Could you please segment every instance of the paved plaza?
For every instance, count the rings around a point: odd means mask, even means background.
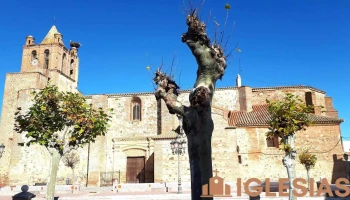
[[[118,194],[102,192],[98,194],[65,194],[55,195],[59,198],[56,200],[142,200],[146,199],[149,200],[191,200],[189,193],[185,194],[167,193],[168,194],[160,193],[142,193],[138,194],[136,193],[122,194]],[[336,198],[314,197],[299,197],[298,200],[345,200],[345,199],[349,200],[350,198]],[[237,199],[246,200],[250,198],[247,196],[238,197],[232,196],[234,197],[222,198],[214,198],[214,200],[239,200]],[[264,197],[262,195],[260,199],[267,200],[285,200],[289,197]],[[12,196],[0,196],[0,200],[12,200]],[[32,200],[45,200],[44,195],[36,195],[38,196]]]
[[[122,184],[112,187],[89,187],[66,185],[56,185],[56,200],[112,200],[116,199],[121,200],[139,200],[143,199],[152,200],[191,200],[190,189],[190,183],[183,183],[182,188],[183,192],[181,194],[177,194],[177,183],[172,183],[131,184]],[[5,187],[0,189],[0,200],[12,200],[12,196],[21,192],[21,186],[16,187]],[[218,198],[214,198],[214,200],[221,200],[240,199],[248,200],[249,196],[242,189],[241,196],[237,196],[237,188],[235,183],[229,183],[231,186],[231,193],[232,197]],[[28,192],[35,194],[37,196],[32,200],[45,200],[46,186],[29,186]],[[318,197],[299,197],[298,200],[337,200],[350,199],[350,198],[325,198],[324,196]],[[266,197],[266,193],[264,192],[260,194],[260,199],[269,200],[285,200],[289,197],[278,197],[278,192],[276,193],[276,197]]]
[[[152,191],[136,192],[128,192],[116,193],[112,191],[103,191],[95,192],[81,191],[77,193],[60,193],[56,194],[57,200],[139,200],[143,199],[152,200],[190,200],[190,192],[188,191],[181,194],[177,194],[176,192],[156,192]],[[220,198],[214,198],[214,200],[235,200],[242,199],[247,200],[250,198],[245,194],[241,194],[243,195],[238,197],[236,191],[232,191],[232,197]],[[350,199],[350,198],[346,198],[312,197],[299,197],[298,200],[341,200]],[[278,193],[276,197],[266,197],[264,192],[261,195],[261,199],[268,200],[285,200],[289,197],[278,197]],[[12,200],[13,195],[5,194],[0,192],[0,200]],[[36,195],[36,198],[33,198],[33,200],[45,200],[45,196],[44,192],[43,192]]]

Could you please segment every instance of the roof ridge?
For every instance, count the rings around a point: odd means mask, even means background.
[[[260,87],[252,88],[252,91],[268,90],[275,89],[280,89],[295,88],[308,89],[325,94],[327,92],[318,89],[311,86],[300,85],[297,85],[293,86],[280,86],[264,87]],[[156,92],[133,92],[129,93],[123,93],[105,94],[109,97],[127,96],[140,95],[152,95]],[[239,87],[233,86],[228,86],[226,87],[219,87],[214,90],[218,90],[217,91],[228,89],[236,89]],[[188,89],[184,90],[180,90],[180,93],[185,93],[193,91],[191,90]],[[85,97],[90,97],[94,95],[92,94],[88,95],[85,95]]]
[[[271,116],[267,109],[265,108],[263,109],[257,109],[253,110],[250,112],[236,111],[232,110],[228,120],[228,125],[231,126],[238,126],[242,127],[249,126],[267,126],[268,122],[271,117]],[[321,115],[317,115],[313,113],[309,113],[312,122],[317,125],[322,124],[339,124],[343,122],[344,122],[344,120],[338,117],[326,116]],[[256,104],[255,107],[260,105],[261,107],[264,105],[268,105],[266,104]]]

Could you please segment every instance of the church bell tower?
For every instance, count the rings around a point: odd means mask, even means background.
[[[0,128],[0,144],[4,144],[6,148],[0,160],[0,185],[21,184],[17,181],[23,180],[21,176],[26,173],[23,167],[26,163],[33,163],[39,155],[30,155],[30,152],[25,153],[22,147],[18,146],[18,142],[23,142],[23,136],[14,131],[15,117],[16,108],[20,107],[24,110],[29,109],[31,98],[31,91],[44,88],[49,82],[54,85],[58,86],[60,91],[78,92],[77,87],[79,63],[78,50],[81,45],[76,42],[70,42],[70,50],[65,47],[62,34],[58,32],[57,27],[53,25],[40,44],[35,43],[35,38],[30,35],[26,37],[23,49],[21,67],[20,72],[12,73],[7,73],[5,82],[2,109]],[[43,173],[39,169],[37,173]],[[19,170],[17,166],[21,166]]]
[[[40,44],[35,44],[35,38],[30,35],[26,37],[26,41],[23,50],[21,69],[21,73],[36,72],[42,74],[55,85],[58,85],[64,81],[66,86],[68,81],[73,90],[77,88],[78,74],[79,65],[78,50],[81,45],[76,42],[70,42],[70,49],[68,50],[65,46],[63,40],[63,35],[58,32],[57,28],[53,25]]]

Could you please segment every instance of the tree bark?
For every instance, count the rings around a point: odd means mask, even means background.
[[[187,130],[191,133],[187,133],[188,147],[188,151],[190,163],[191,175],[191,199],[194,200],[201,199],[200,197],[202,194],[202,186],[209,183],[209,179],[213,176],[212,161],[212,156],[211,141],[212,133],[214,125],[210,115],[203,117],[205,121],[198,121],[198,128],[193,130]],[[207,199],[212,199],[210,198],[204,198]]]
[[[46,200],[54,200],[54,196],[56,183],[57,173],[59,165],[60,160],[62,156],[61,156],[57,150],[53,150],[51,154],[51,171],[49,175],[47,187],[46,198]]]
[[[194,56],[198,64],[197,77],[194,87],[189,96],[190,106],[185,106],[176,98],[179,96],[177,83],[158,69],[154,80],[158,86],[157,90],[155,94],[157,100],[161,98],[166,104],[170,114],[177,114],[183,116],[183,128],[187,136],[188,150],[191,175],[191,200],[200,200],[202,193],[202,186],[209,183],[209,179],[213,176],[212,163],[212,155],[211,142],[214,125],[211,114],[211,106],[217,80],[222,78],[226,66],[226,58],[221,47],[216,44],[212,45],[209,38],[207,37],[205,24],[199,20],[194,10],[187,18],[186,22],[188,27],[187,32],[182,35],[182,42],[186,43]],[[212,200],[212,198],[202,198],[206,200]]]
[[[310,173],[309,175],[310,168],[306,167],[307,173],[308,187],[308,191],[310,191]]]
[[[75,183],[75,177],[74,174],[75,176],[74,172],[74,168],[72,168],[72,185],[76,184]]]
[[[293,185],[293,181],[295,178],[295,171],[296,155],[295,144],[294,146],[295,140],[295,135],[289,135],[291,136],[284,137],[282,138],[284,142],[290,146],[290,151],[286,151],[286,153],[283,159],[282,160],[283,165],[286,167],[289,181],[289,200],[293,200],[297,199],[295,195],[293,195],[293,191],[294,189]]]

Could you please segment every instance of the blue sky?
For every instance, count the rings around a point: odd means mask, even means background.
[[[2,98],[6,73],[20,71],[22,49],[27,35],[34,35],[37,44],[41,41],[54,23],[63,36],[65,44],[69,46],[69,40],[79,41],[82,45],[79,52],[80,62],[79,90],[86,94],[98,94],[152,91],[151,75],[145,66],[150,65],[152,70],[156,69],[164,59],[165,68],[169,68],[174,54],[176,58],[175,74],[183,90],[192,87],[195,79],[196,63],[187,46],[181,42],[181,34],[186,31],[185,17],[182,0],[142,0],[102,0],[98,1],[86,0],[37,1],[12,0],[0,2],[0,36],[1,40],[0,97]],[[210,9],[212,14],[208,26],[208,33],[213,36],[213,16],[223,29],[226,14],[225,3],[231,4],[226,30],[226,36],[235,20],[236,24],[228,44],[228,50],[232,49],[239,41],[239,48],[243,51],[230,61],[223,80],[217,83],[218,87],[235,85],[235,78],[238,71],[242,77],[242,84],[255,87],[290,85],[308,85],[326,91],[327,95],[333,97],[334,106],[345,121],[342,125],[342,135],[350,138],[350,125],[348,121],[350,115],[349,100],[345,98],[350,92],[348,78],[350,74],[350,1],[346,0],[283,0],[234,0],[206,0],[201,12],[203,20],[207,20]],[[199,1],[192,1],[196,6]]]

